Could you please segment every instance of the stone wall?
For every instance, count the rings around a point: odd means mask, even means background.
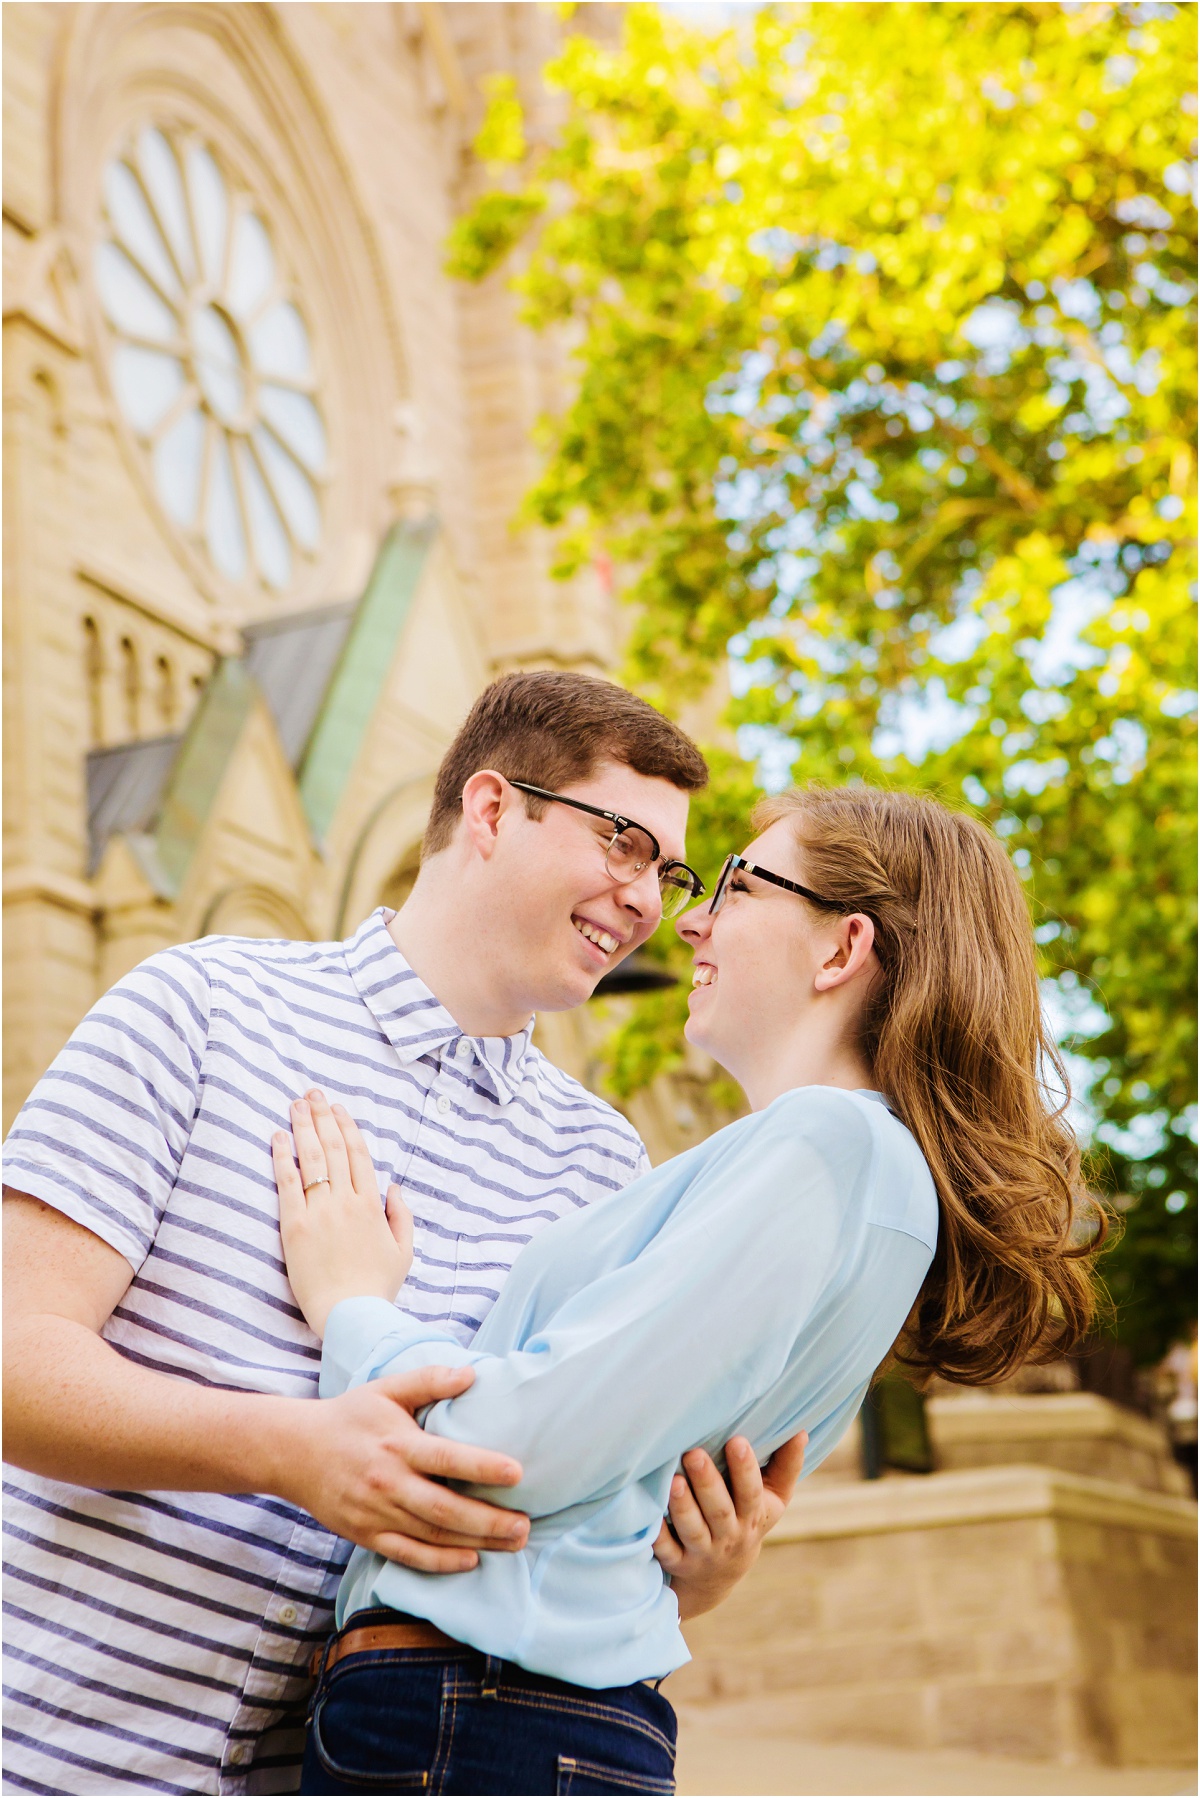
[[[1186,1765],[1195,1743],[1195,1507],[1186,1500],[1032,1466],[1010,1466],[918,1478],[802,1488],[751,1575],[721,1609],[686,1626],[694,1661],[671,1678],[667,1694],[682,1703],[773,1696],[791,1731],[825,1742],[847,1741],[919,1749],[958,1749],[1047,1761],[1139,1765]]]
[[[1011,1396],[982,1391],[935,1397],[928,1402],[928,1417],[939,1468],[944,1471],[1013,1463],[1032,1463],[1154,1491],[1190,1496],[1188,1477],[1173,1459],[1169,1440],[1162,1423],[1088,1392],[1051,1393]]]
[[[550,540],[513,522],[536,467],[535,422],[564,398],[563,347],[522,327],[504,273],[476,287],[452,280],[445,268],[446,234],[483,176],[468,155],[492,74],[512,73],[529,107],[532,138],[547,130],[552,101],[539,77],[565,26],[551,7],[486,4],[355,6],[21,4],[4,9],[5,675],[5,1125],[89,1005],[134,959],[213,923],[209,901],[230,883],[259,892],[264,904],[221,919],[223,928],[302,934],[352,929],[411,860],[424,822],[413,784],[429,775],[473,695],[501,668],[555,663],[598,670],[611,666],[617,634],[611,593],[591,572],[567,584],[552,579]],[[281,588],[231,573],[163,501],[151,453],[117,392],[113,327],[96,278],[98,247],[109,248],[104,173],[147,126],[196,135],[217,160],[228,192],[250,196],[273,248],[278,277],[314,343],[315,397],[331,449],[321,478],[320,539]],[[393,523],[432,513],[440,520],[438,592],[415,621],[407,661],[384,696],[330,845],[316,842],[299,814],[269,842],[243,815],[198,848],[194,904],[171,905],[143,892],[134,868],[94,870],[88,860],[87,754],[180,732],[190,725],[219,657],[241,653],[243,629],[357,598]],[[238,760],[243,792],[279,786],[271,750]]]

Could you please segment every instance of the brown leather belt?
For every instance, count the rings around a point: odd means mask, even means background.
[[[464,1646],[428,1622],[416,1620],[406,1623],[370,1625],[349,1629],[331,1642],[325,1655],[324,1666],[329,1669],[348,1656],[385,1649],[404,1648],[431,1648],[459,1650]],[[315,1678],[321,1667],[322,1648],[317,1648],[310,1659],[310,1672]]]
[[[450,1637],[430,1623],[418,1619],[400,1624],[369,1625],[349,1630],[329,1643],[323,1666],[328,1670],[350,1655],[394,1648],[428,1648],[462,1650],[465,1645]],[[321,1673],[323,1648],[317,1647],[311,1656],[309,1666],[310,1675],[315,1678]],[[646,1678],[638,1682],[657,1690],[662,1679]]]

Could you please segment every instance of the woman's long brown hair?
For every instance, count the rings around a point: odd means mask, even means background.
[[[969,1385],[998,1381],[1023,1363],[1069,1352],[1086,1335],[1097,1305],[1091,1260],[1105,1233],[1105,1215],[1081,1186],[1079,1145],[1065,1119],[1066,1072],[1043,1019],[1030,914],[1021,884],[999,840],[979,822],[928,797],[856,785],[794,790],[762,802],[754,818],[759,830],[783,818],[792,823],[802,852],[804,881],[824,897],[873,918],[880,971],[863,1011],[860,1043],[878,1086],[921,1147],[937,1189],[940,1215],[937,1251],[895,1356],[915,1370]]]

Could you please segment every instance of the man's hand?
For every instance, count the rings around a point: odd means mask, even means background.
[[[520,1481],[521,1467],[509,1457],[424,1433],[412,1414],[423,1406],[461,1393],[474,1378],[470,1369],[427,1368],[411,1375],[387,1377],[329,1401],[233,1392],[158,1373],[117,1352],[99,1333],[134,1278],[129,1261],[82,1226],[34,1197],[5,1189],[4,1321],[4,1448],[9,1461],[50,1478],[103,1489],[272,1493],[301,1505],[336,1533],[418,1569],[453,1573],[474,1566],[479,1549],[518,1549],[528,1537],[525,1516],[457,1493],[438,1481],[457,1478],[506,1488]]]
[[[528,1517],[463,1495],[438,1482],[450,1479],[511,1487],[521,1479],[522,1467],[510,1457],[425,1433],[412,1414],[423,1406],[462,1394],[475,1378],[472,1369],[428,1367],[411,1374],[386,1376],[331,1400],[299,1402],[303,1438],[270,1486],[338,1534],[389,1559],[424,1572],[455,1573],[475,1567],[480,1549],[516,1551],[526,1544],[529,1526]]]
[[[807,1435],[804,1431],[779,1448],[762,1472],[750,1444],[744,1437],[735,1437],[725,1445],[730,1484],[728,1488],[711,1457],[699,1448],[682,1457],[685,1476],[675,1475],[669,1501],[670,1529],[665,1519],[654,1547],[655,1556],[671,1579],[682,1621],[701,1614],[719,1605],[756,1562],[764,1537],[773,1528],[792,1497],[803,1466]]]

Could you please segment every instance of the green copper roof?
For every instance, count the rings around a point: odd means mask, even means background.
[[[338,664],[321,705],[299,772],[300,797],[317,842],[324,841],[355,765],[437,530],[434,520],[417,525],[400,522],[393,526],[382,546]]]
[[[158,863],[177,894],[182,885],[208,815],[240,736],[259,695],[259,689],[240,658],[227,658],[219,663],[184,737],[165,789],[154,834]]]
[[[92,752],[87,761],[91,869],[95,870],[112,835],[126,836],[164,898],[178,896],[234,750],[256,703],[265,697],[289,760],[296,764],[300,797],[315,840],[324,840],[350,779],[394,656],[438,526],[433,519],[421,524],[396,523],[384,540],[363,596],[354,608],[336,605],[248,629],[246,655],[222,659],[208,683],[185,735]]]

